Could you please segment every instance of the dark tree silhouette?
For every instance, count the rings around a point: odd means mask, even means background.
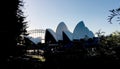
[[[103,36],[104,33],[106,33],[100,30],[102,29],[99,29],[98,32],[94,33],[99,37]]]
[[[5,1],[1,1],[0,8],[1,6],[1,12],[0,10],[1,15],[0,22],[1,20],[0,31],[1,40],[0,42],[1,46],[0,44],[0,61],[2,61],[4,59],[8,58],[10,56],[20,55],[15,51],[19,50],[17,47],[17,37],[21,36],[20,35],[25,33],[26,31],[26,22],[24,22],[25,17],[24,16],[21,8],[23,5],[23,1],[21,0],[3,0]]]
[[[111,14],[112,15],[108,16],[108,23],[109,21],[112,25],[112,22],[113,18],[117,17],[117,22],[118,20],[120,25],[120,8],[117,9],[114,9],[110,10]]]

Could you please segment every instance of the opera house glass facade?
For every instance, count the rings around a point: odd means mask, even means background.
[[[75,27],[73,32],[69,31],[68,27],[66,26],[64,22],[61,22],[57,27],[56,32],[55,32],[51,29],[46,29],[45,38],[45,43],[56,43],[60,41],[71,41],[75,40],[86,39],[93,38],[94,36],[93,32],[88,29],[85,25],[83,21],[81,21],[75,26],[77,27]]]

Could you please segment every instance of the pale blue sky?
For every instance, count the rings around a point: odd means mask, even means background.
[[[109,24],[107,19],[110,14],[109,10],[118,8],[119,6],[120,8],[120,0],[24,0],[25,2],[25,15],[27,16],[28,26],[29,27],[28,30],[31,29],[43,29],[50,28],[54,30],[56,29],[57,25],[61,22],[65,22],[65,23],[70,31],[73,32],[74,29],[78,22],[83,21],[88,28],[95,33],[100,29],[108,34],[109,34],[117,30],[120,31],[120,24],[119,24],[116,22],[113,23],[115,24]]]

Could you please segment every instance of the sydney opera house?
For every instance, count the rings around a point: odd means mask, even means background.
[[[93,32],[88,29],[85,25],[83,21],[81,21],[75,26],[77,27],[75,27],[73,32],[69,31],[68,27],[66,26],[64,22],[61,22],[57,27],[56,32],[55,32],[51,29],[46,29],[45,36],[45,43],[52,43],[50,44],[55,43],[56,43],[60,41],[72,41],[76,40],[85,39],[93,38],[94,36]]]

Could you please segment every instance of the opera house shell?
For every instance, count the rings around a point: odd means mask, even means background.
[[[46,29],[45,38],[45,43],[54,43],[58,42],[55,32],[51,29]]]
[[[73,32],[73,39],[77,40],[82,39],[86,38],[84,37],[93,38],[94,36],[94,35],[92,31],[91,31],[85,26],[83,21],[82,21],[78,23],[75,28]]]
[[[69,41],[78,40],[86,38],[90,39],[88,38],[93,38],[94,36],[93,32],[91,31],[85,26],[83,21],[80,21],[76,26],[72,34],[71,32],[70,32],[64,22],[61,22],[57,27],[56,32],[55,32],[51,29],[46,29],[45,38],[45,43],[55,43],[59,41]]]

